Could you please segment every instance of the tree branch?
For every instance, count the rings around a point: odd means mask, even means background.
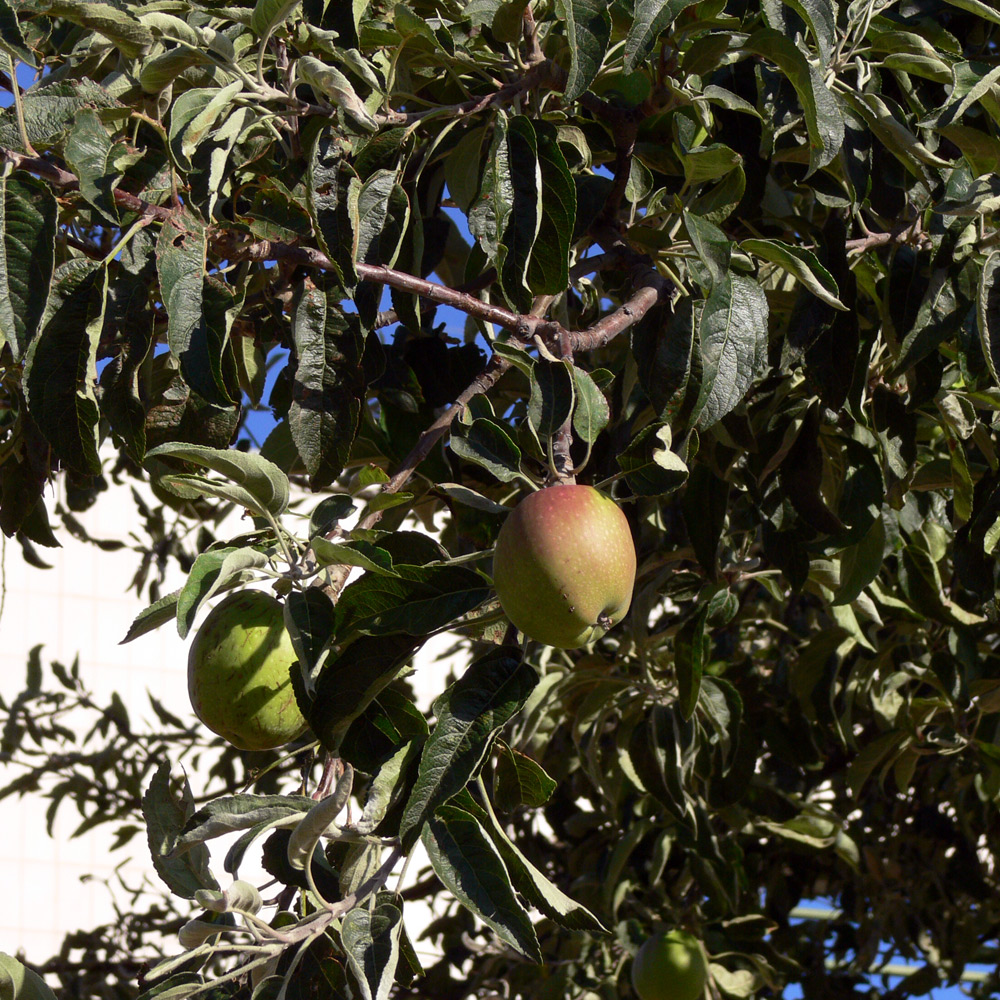
[[[422,432],[416,443],[390,480],[383,484],[380,492],[391,494],[398,492],[413,474],[418,466],[430,453],[434,446],[445,434],[455,420],[475,396],[489,390],[510,366],[510,362],[495,353],[484,369],[457,398],[453,404]],[[323,588],[335,604],[344,587],[352,567],[343,566],[331,569],[327,582]],[[382,519],[383,510],[377,510],[370,513],[358,523],[357,528],[367,530],[373,527]]]
[[[640,292],[614,313],[585,331],[567,332],[559,323],[529,314],[519,314],[483,301],[468,293],[390,268],[360,262],[356,265],[359,277],[417,295],[430,301],[449,306],[510,331],[523,343],[529,343],[536,334],[556,347],[568,333],[573,351],[587,350],[605,344],[641,318],[667,286],[646,258],[635,254],[611,226],[597,235],[606,252],[601,257],[579,262],[578,267],[595,268],[631,258],[643,262]],[[238,242],[236,235],[225,231],[214,235],[212,248],[232,262],[279,260],[327,271],[334,270],[332,262],[317,248],[275,241]],[[31,157],[0,147],[0,160],[43,178],[66,191],[79,190],[79,181],[75,175],[42,157]],[[153,205],[132,194],[116,189],[114,193],[116,202],[129,210],[164,221],[174,217],[177,210]]]
[[[0,147],[0,161],[44,179],[66,192],[79,191],[79,180],[74,174],[60,167],[41,156],[30,156]],[[156,206],[126,191],[115,189],[113,193],[116,203],[129,211],[144,215],[150,215],[160,221],[164,221],[175,214],[175,210]]]
[[[846,241],[845,246],[847,253],[861,253],[894,243],[904,244],[911,243],[920,247],[928,247],[931,242],[929,237],[920,229],[920,221],[919,216],[916,221],[895,227],[889,232],[880,232],[876,233],[868,232],[866,236]]]
[[[558,77],[559,67],[550,61],[544,60],[530,67],[524,74],[490,94],[453,105],[433,107],[423,111],[403,112],[391,110],[376,116],[376,120],[392,125],[410,125],[432,116],[446,115],[451,118],[469,115],[513,101],[527,91],[536,87],[554,84]],[[563,72],[563,81],[567,78]]]

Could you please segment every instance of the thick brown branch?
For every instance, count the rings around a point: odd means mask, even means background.
[[[527,344],[536,334],[556,346],[567,333],[559,324],[538,316],[521,314],[484,302],[467,292],[445,286],[399,271],[377,265],[357,263],[359,277],[411,293],[438,304],[449,305],[465,313],[509,330],[519,340]],[[310,247],[273,241],[239,243],[230,233],[219,233],[213,241],[214,248],[232,262],[280,260],[322,270],[333,270],[333,264],[322,251]],[[652,278],[635,298],[611,315],[589,329],[570,334],[572,348],[577,351],[603,345],[641,318],[656,299],[647,302],[652,286]],[[74,174],[41,157],[31,157],[0,147],[0,159],[45,179],[65,191],[79,190],[79,181]],[[115,190],[115,201],[126,209],[164,221],[174,216],[175,210],[153,205],[131,193]],[[619,236],[603,239],[607,246],[602,265],[618,257],[627,260],[630,253]],[[580,263],[589,270],[595,263]]]
[[[585,330],[569,334],[571,347],[574,352],[592,350],[606,345],[611,340],[639,322],[651,308],[668,295],[671,287],[667,281],[661,277],[650,264],[637,277],[637,290],[623,305]]]
[[[20,169],[46,180],[66,192],[79,191],[79,180],[74,174],[56,165],[43,157],[30,156],[0,147],[0,160],[12,165],[14,169]],[[116,203],[129,211],[144,215],[149,215],[161,221],[165,220],[174,214],[174,210],[155,206],[128,192],[115,188],[114,195]]]
[[[0,148],[0,158],[6,164],[11,164],[14,169],[20,169],[40,177],[67,191],[78,190],[79,182],[76,176],[41,157],[34,157],[4,148]]]

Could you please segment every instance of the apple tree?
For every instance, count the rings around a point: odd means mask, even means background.
[[[1000,513],[1000,14],[989,0],[288,0],[0,0],[0,39],[10,104],[0,117],[0,527],[35,564],[115,482],[134,482],[140,564],[131,585],[148,600],[126,639],[165,627],[193,637],[218,597],[256,586],[278,597],[296,660],[287,677],[309,730],[283,749],[242,752],[154,700],[155,724],[137,724],[119,697],[102,706],[86,692],[86,664],[46,666],[36,649],[21,694],[4,698],[3,759],[19,766],[0,796],[35,795],[153,856],[162,893],[136,899],[114,926],[80,929],[56,956],[24,958],[67,998],[613,998],[630,996],[633,958],[651,935],[675,931],[703,949],[708,997],[919,995],[960,979],[972,997],[997,996],[996,945],[1000,919],[1000,614],[996,593]],[[597,488],[624,513],[638,561],[626,616],[579,648],[554,647],[509,625],[491,584],[492,553],[501,526],[522,497],[570,483]],[[427,714],[414,707],[412,662],[429,638],[446,632],[460,665]],[[587,529],[552,522],[565,552],[582,565],[600,548]],[[17,996],[49,996],[16,962],[3,968]],[[272,876],[265,886],[241,877],[253,859]],[[163,594],[166,568],[180,566],[185,585]],[[78,732],[62,722],[71,707],[93,716]]]

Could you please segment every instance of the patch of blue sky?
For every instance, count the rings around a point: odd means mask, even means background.
[[[834,901],[822,898],[802,902],[790,918],[789,923],[794,925],[821,918],[823,914],[832,915],[836,913]],[[959,1000],[966,995],[959,985],[948,985],[934,988],[925,995],[931,1000]],[[890,990],[906,977],[899,975],[885,975],[876,973],[869,976],[869,985],[876,990]],[[910,975],[922,966],[903,960],[894,960],[890,951],[886,951],[881,958],[886,968],[910,970]],[[996,971],[996,967],[979,963],[970,963],[965,967],[964,974],[968,977],[984,977]],[[781,995],[783,1000],[802,1000],[806,997],[800,984],[789,984]],[[845,957],[849,960],[853,955],[849,951]]]

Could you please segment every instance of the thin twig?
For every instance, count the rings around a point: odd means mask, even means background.
[[[904,244],[909,243],[923,247],[930,246],[930,237],[920,229],[919,216],[916,221],[895,227],[889,232],[867,233],[866,236],[846,241],[845,246],[848,253],[861,253],[894,243]]]
[[[382,487],[381,493],[392,494],[398,492],[406,483],[427,456],[474,397],[489,390],[510,366],[510,362],[495,353],[484,369],[456,399],[453,404],[422,432],[416,443],[394,474]],[[346,583],[351,567],[332,567],[324,589],[335,602]],[[358,528],[364,530],[372,529],[381,519],[383,511],[377,510],[370,513],[358,523]]]

